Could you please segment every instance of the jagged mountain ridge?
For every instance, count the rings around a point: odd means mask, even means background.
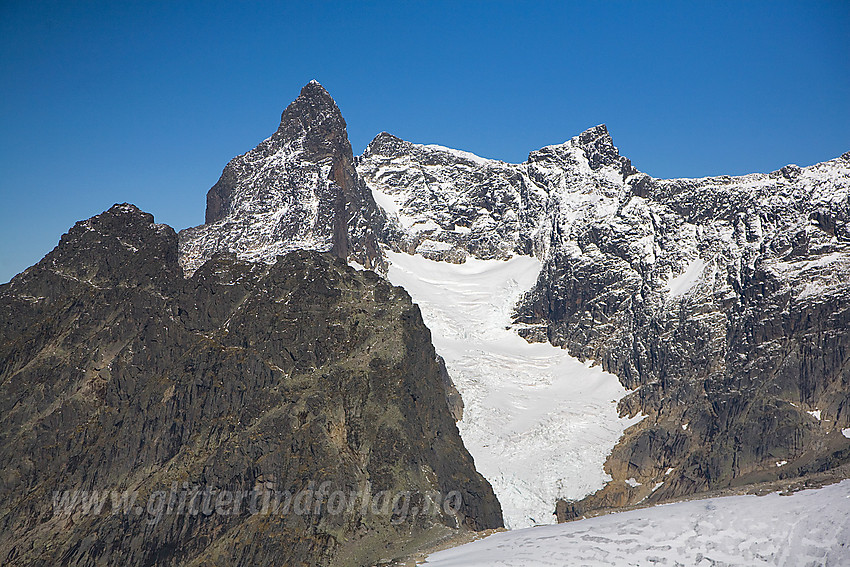
[[[442,370],[419,312],[406,293],[369,271],[356,271],[328,253],[292,251],[272,265],[239,261],[232,255],[218,254],[185,279],[179,263],[177,233],[126,203],[75,225],[43,260],[0,287],[0,560],[5,565],[280,565],[368,565],[457,527],[479,529],[501,526],[501,512],[489,484],[475,470],[448,408]],[[155,492],[186,485],[238,493],[268,489],[296,493],[327,481],[330,491],[384,490],[412,492],[412,505],[421,507],[426,493],[461,491],[462,503],[459,513],[411,514],[404,521],[355,505],[333,514],[328,507],[309,513],[252,514],[246,505],[231,513],[165,513],[156,523],[148,513],[122,513],[107,503],[103,512],[64,514],[52,507],[55,491],[136,491],[143,507]]]
[[[509,257],[518,254],[546,257],[552,241],[550,214],[557,206],[557,199],[569,193],[579,208],[592,207],[599,194],[608,197],[617,196],[626,177],[636,172],[628,159],[620,156],[604,125],[599,125],[561,145],[549,146],[530,153],[527,162],[520,164],[510,164],[439,146],[413,144],[382,132],[372,141],[358,160],[358,170],[379,203],[388,212],[388,222],[384,232],[384,241],[397,250],[442,260],[462,261],[467,254],[484,259]]]
[[[551,342],[581,359],[597,361],[635,392],[620,404],[623,413],[651,416],[622,440],[606,467],[615,479],[601,495],[574,506],[574,510],[675,497],[749,479],[800,474],[843,461],[846,444],[839,431],[847,424],[847,312],[841,299],[850,295],[847,285],[850,154],[806,168],[788,166],[774,173],[660,181],[638,171],[615,147],[605,125],[599,125],[561,144],[535,150],[523,164],[510,164],[443,147],[413,144],[382,132],[356,160],[357,187],[370,189],[379,213],[352,214],[348,234],[357,235],[365,225],[385,247],[444,261],[462,262],[466,257],[505,258],[515,254],[535,255],[544,263],[537,283],[517,308],[515,329],[529,340]],[[251,231],[264,243],[259,249],[237,229],[221,221],[181,233],[181,254],[194,258],[193,231],[198,229],[243,257],[272,261],[274,248],[301,246],[256,215]],[[274,168],[260,163],[259,168],[274,177]],[[246,200],[250,215],[260,201]],[[318,126],[301,122],[307,132]]]
[[[848,458],[850,445],[840,431],[850,423],[850,341],[846,300],[850,295],[850,154],[806,168],[788,166],[774,173],[660,181],[640,172],[618,153],[605,126],[597,126],[563,144],[532,152],[523,165],[487,160],[449,149],[408,143],[384,133],[375,138],[357,164],[359,171],[387,211],[393,230],[387,230],[389,247],[450,261],[533,253],[545,262],[537,283],[518,307],[516,315],[517,331],[530,340],[550,341],[583,360],[598,361],[635,392],[621,402],[621,412],[651,416],[623,438],[606,467],[616,480],[585,502],[562,508],[564,519],[598,507],[619,506],[645,499],[662,500],[751,480],[790,476],[839,464]]]

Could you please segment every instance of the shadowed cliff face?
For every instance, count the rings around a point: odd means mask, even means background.
[[[233,565],[341,565],[374,562],[449,527],[486,528],[501,526],[501,511],[488,483],[474,469],[447,406],[441,369],[418,310],[406,293],[369,272],[357,272],[329,254],[296,251],[271,264],[242,262],[219,254],[185,280],[177,263],[177,235],[131,205],[117,205],[108,211],[74,226],[50,255],[0,288],[0,563],[30,565],[154,565],[224,564]],[[162,513],[156,522],[148,511],[114,514],[111,500],[100,513],[54,514],[54,491],[131,491],[144,506],[157,493],[187,486],[247,495],[252,491],[302,494],[325,483],[326,493],[410,492],[408,513],[383,515],[381,507],[347,506],[335,513],[326,505],[309,513],[251,513],[245,503],[237,513]],[[445,494],[458,490],[459,504],[423,514],[411,510],[425,508],[426,493]]]
[[[317,81],[311,81],[284,111],[277,131],[252,150],[231,160],[225,168],[220,179],[208,192],[205,224],[180,232],[181,263],[189,273],[218,252],[235,252],[240,259],[273,262],[278,255],[294,250],[313,250],[330,252],[339,258],[355,260],[363,266],[381,271],[385,270],[385,261],[379,249],[377,237],[386,220],[357,173],[344,119],[333,99]]]

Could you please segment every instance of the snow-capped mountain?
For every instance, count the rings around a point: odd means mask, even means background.
[[[799,475],[836,466],[848,460],[850,445],[840,432],[850,424],[850,307],[850,239],[846,229],[850,214],[850,153],[840,158],[803,169],[791,166],[770,174],[688,180],[656,180],[638,173],[626,179],[622,198],[575,220],[562,208],[552,216],[554,239],[537,284],[518,309],[518,320],[540,327],[524,331],[529,335],[564,347],[576,356],[600,361],[605,369],[618,375],[625,387],[638,389],[621,403],[621,410],[631,415],[641,412],[650,416],[617,447],[607,465],[616,480],[638,479],[640,487],[613,481],[589,503],[566,509],[566,518],[586,507],[609,506],[643,499],[658,500],[754,480]]]
[[[619,404],[623,414],[651,416],[627,434],[605,466],[615,481],[583,503],[562,502],[559,509],[564,520],[592,508],[624,505],[647,498],[657,501],[740,482],[796,475],[846,462],[850,446],[839,432],[850,424],[850,313],[846,300],[850,295],[850,154],[806,168],[788,166],[777,172],[736,177],[660,180],[639,172],[619,153],[605,127],[599,125],[562,144],[532,152],[524,164],[507,164],[440,147],[412,144],[383,133],[374,140],[358,162],[358,171],[388,214],[387,245],[397,250],[455,262],[467,257],[498,258],[531,253],[544,262],[539,278],[515,311],[516,330],[529,340],[551,342],[583,360],[597,361],[633,392]]]
[[[592,208],[600,196],[616,198],[622,189],[624,177],[634,172],[628,159],[619,156],[604,125],[599,125],[561,145],[546,147],[531,153],[527,162],[517,165],[482,158],[470,153],[438,146],[411,144],[384,132],[375,138],[358,161],[358,171],[372,191],[374,198],[388,214],[387,244],[399,250],[448,261],[463,261],[468,254],[482,259],[509,257],[518,254],[546,257],[552,240],[551,212],[558,208],[559,200],[568,194],[571,210]]]
[[[543,219],[546,194],[513,165],[438,146],[425,146],[406,142],[383,132],[373,140],[358,161],[358,171],[371,189],[375,199],[388,214],[387,241],[393,248],[412,254],[417,253],[432,259],[461,262],[470,254],[481,259],[506,258],[518,253],[531,255],[535,249],[536,232]]]
[[[231,160],[225,168],[220,179],[208,192],[205,224],[180,232],[181,265],[190,273],[217,253],[235,253],[240,259],[273,262],[277,256],[293,250],[303,249],[332,252],[335,256],[354,259],[363,266],[381,271],[385,270],[375,231],[383,225],[383,215],[357,174],[344,120],[335,102],[318,82],[312,80],[284,111],[277,131],[252,150]]]
[[[788,166],[774,173],[660,181],[638,171],[617,149],[605,125],[596,126],[562,144],[531,152],[526,163],[510,164],[443,147],[414,144],[385,133],[378,135],[359,158],[353,158],[340,112],[322,86],[311,82],[285,111],[278,131],[252,151],[233,160],[207,198],[207,224],[180,233],[181,264],[189,272],[217,252],[234,252],[241,258],[272,262],[277,255],[298,248],[328,250],[359,265],[383,271],[388,250],[450,263],[535,256],[530,288],[503,324],[531,342],[548,342],[617,376],[623,388],[634,391],[618,402],[622,416],[648,416],[626,432],[615,448],[600,439],[609,483],[587,498],[565,489],[559,495],[558,518],[569,519],[595,508],[661,501],[716,488],[835,469],[850,461],[850,440],[840,432],[850,426],[850,153],[811,167]],[[456,281],[423,262],[406,262],[399,255],[388,275],[424,304],[422,313],[464,396],[478,383],[499,382],[493,367],[480,366],[480,374],[463,374],[469,356],[442,352],[439,345],[467,336],[469,353],[477,352],[476,317],[464,317],[460,306],[450,318],[439,313],[440,284],[449,298]],[[509,425],[491,432],[500,443],[529,444],[528,436],[508,436]],[[545,440],[556,462],[567,445],[551,445],[552,432]],[[503,360],[505,376],[524,360],[519,356]],[[467,437],[472,453],[485,449],[483,438]],[[461,423],[462,433],[476,429],[472,423]],[[480,417],[495,408],[478,407]],[[562,454],[565,470],[572,455]],[[514,483],[520,492],[527,478]]]

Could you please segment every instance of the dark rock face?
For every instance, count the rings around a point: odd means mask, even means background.
[[[602,124],[587,130],[578,137],[579,144],[584,150],[589,165],[594,171],[606,166],[611,166],[618,171],[624,179],[638,172],[631,164],[630,160],[619,154],[607,129],[606,125]]]
[[[339,258],[355,260],[365,267],[384,270],[385,263],[378,246],[377,235],[386,223],[382,212],[357,174],[344,120],[335,102],[319,83],[312,81],[303,88],[298,98],[283,112],[278,130],[254,149],[228,162],[220,179],[207,194],[206,224],[180,232],[181,265],[190,273],[218,252],[235,252],[240,259],[273,262],[277,256],[293,250],[305,249],[330,252]]]
[[[501,526],[501,511],[488,483],[475,471],[447,405],[441,369],[418,310],[406,293],[369,272],[357,272],[331,255],[307,251],[290,253],[273,264],[241,262],[232,256],[217,255],[184,280],[177,258],[177,234],[131,205],[119,205],[73,227],[49,255],[0,289],[0,562],[7,565],[195,565],[370,565],[444,525],[480,529]],[[461,492],[460,508],[405,517],[383,515],[357,505],[332,514],[326,505],[315,513],[252,514],[245,505],[236,513],[166,513],[154,523],[149,513],[114,513],[110,501],[101,513],[53,514],[54,491],[134,491],[144,506],[155,493],[189,485],[245,493],[272,489],[297,494],[326,482],[329,491],[411,491],[411,505],[423,506],[426,492]]]

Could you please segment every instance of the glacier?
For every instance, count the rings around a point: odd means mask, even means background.
[[[458,424],[463,442],[474,458],[477,470],[491,483],[502,506],[506,527],[518,528],[554,522],[554,503],[558,498],[578,499],[602,488],[611,478],[603,469],[604,462],[626,428],[641,418],[618,418],[617,403],[627,392],[614,375],[580,362],[562,349],[543,343],[529,343],[516,334],[511,325],[513,308],[520,296],[534,285],[542,264],[530,256],[515,256],[507,260],[483,260],[471,258],[462,264],[435,261],[413,254],[387,252],[389,263],[388,280],[406,290],[420,308],[438,354],[442,356],[465,405],[463,418]]]

